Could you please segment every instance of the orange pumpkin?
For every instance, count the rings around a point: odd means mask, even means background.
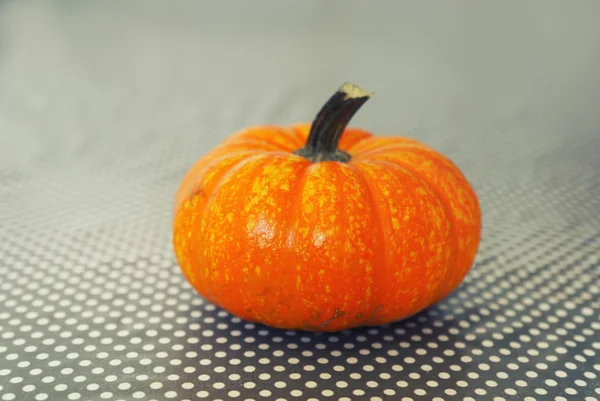
[[[375,136],[363,130],[346,127],[352,117],[371,95],[352,84],[344,84],[327,102],[311,124],[302,124],[289,127],[261,126],[237,132],[197,162],[186,175],[176,195],[174,209],[173,240],[176,257],[185,277],[205,299],[244,319],[279,328],[315,331],[336,331],[353,327],[377,325],[406,318],[443,299],[459,285],[471,267],[479,245],[481,225],[480,207],[474,191],[459,169],[447,158],[416,140],[392,136]]]

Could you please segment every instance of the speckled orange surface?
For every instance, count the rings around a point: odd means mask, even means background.
[[[203,297],[242,318],[281,328],[328,331],[395,321],[412,315],[442,299],[458,286],[471,267],[480,242],[481,218],[477,198],[469,183],[454,164],[444,156],[413,139],[374,135],[358,129],[347,128],[339,146],[353,157],[349,163],[332,161],[315,163],[291,153],[304,145],[310,124],[288,127],[265,126],[246,129],[235,134],[197,162],[184,178],[176,196],[174,211],[174,250],[184,275]]]

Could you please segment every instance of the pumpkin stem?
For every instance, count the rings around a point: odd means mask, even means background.
[[[348,153],[338,149],[339,142],[344,131],[353,116],[372,95],[355,85],[350,83],[344,83],[330,98],[321,109],[313,121],[305,146],[295,151],[294,154],[304,157],[314,162],[325,161],[336,161],[345,162],[349,161],[351,157]]]

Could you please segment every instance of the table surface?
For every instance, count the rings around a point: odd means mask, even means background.
[[[231,399],[392,400],[600,400],[600,81],[600,29],[597,24],[600,3],[533,1],[524,3],[320,2],[134,2],[0,1],[0,400],[227,400]],[[408,320],[380,327],[322,335],[278,330],[245,322],[203,301],[183,278],[173,258],[170,227],[172,198],[180,179],[193,162],[235,130],[250,125],[308,121],[335,88],[348,79],[376,93],[352,123],[379,133],[410,135],[449,155],[468,177],[480,197],[483,213],[483,238],[476,262],[463,284],[451,296]]]

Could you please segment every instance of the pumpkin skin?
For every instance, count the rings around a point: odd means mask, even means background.
[[[173,229],[174,252],[184,276],[205,299],[241,318],[278,328],[330,332],[361,326],[370,326],[397,321],[415,314],[445,298],[461,283],[473,263],[480,242],[481,220],[480,207],[474,190],[458,168],[446,157],[414,139],[391,136],[377,136],[357,128],[344,128],[336,147],[351,158],[347,161],[313,161],[294,153],[307,143],[312,124],[299,124],[288,127],[260,126],[240,130],[199,160],[184,177],[175,197]]]

